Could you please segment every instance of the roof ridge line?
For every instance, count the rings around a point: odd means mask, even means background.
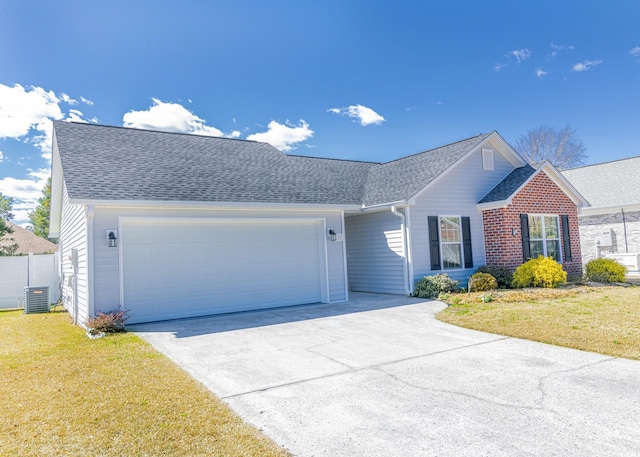
[[[322,160],[330,160],[343,162],[347,162],[362,163],[378,165],[382,164],[381,162],[377,162],[362,160],[350,159],[346,159],[331,157],[322,157],[302,155],[292,154],[287,154],[286,153],[287,157],[296,158],[304,158]]]
[[[581,169],[591,167],[599,166],[627,160],[638,159],[640,159],[640,155],[635,155],[637,156],[633,156],[625,158],[615,159],[608,161],[592,164],[584,165],[576,167],[563,170],[561,171],[563,172]]]
[[[259,141],[239,138],[233,138],[222,136],[204,135],[204,134],[184,132],[174,132],[162,130],[157,130],[146,128],[133,127],[110,125],[76,121],[54,120],[53,123],[62,125],[67,124],[75,124],[81,126],[89,126],[127,130],[131,130],[145,132],[165,134],[181,135],[185,135],[206,138],[212,138],[224,140],[240,141],[243,142],[268,144],[273,147],[273,146],[268,143]]]
[[[389,161],[380,163],[384,165],[402,160],[412,157],[431,152],[440,149],[451,146],[480,137],[489,135],[494,132],[488,133],[483,133],[469,137],[464,139],[449,143],[439,146],[423,151],[412,154],[402,157]]]

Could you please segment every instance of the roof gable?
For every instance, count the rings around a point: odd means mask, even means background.
[[[589,202],[578,192],[550,162],[546,161],[536,167],[529,164],[514,170],[485,196],[479,201],[478,206],[481,209],[490,209],[499,207],[503,207],[510,204],[514,196],[518,194],[534,177],[540,173],[544,173],[579,207],[589,206]]]
[[[436,179],[449,168],[473,150],[487,138],[489,134],[474,137],[441,147],[382,164],[370,170],[366,185],[362,203],[367,206],[407,200],[415,195]]]

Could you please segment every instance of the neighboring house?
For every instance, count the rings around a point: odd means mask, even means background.
[[[0,240],[0,246],[7,246],[17,245],[17,248],[13,255],[26,255],[30,253],[37,254],[51,254],[58,251],[58,246],[51,242],[34,234],[31,232],[17,225],[10,222],[6,222],[7,226],[13,229],[13,233],[6,233]]]
[[[580,209],[579,220],[582,252],[584,262],[603,256],[614,254],[617,259],[626,264],[629,269],[637,271],[640,252],[640,156],[566,170],[562,172],[567,179],[589,202],[591,206]]]
[[[307,303],[347,301],[349,290],[404,294],[411,294],[415,282],[426,275],[445,273],[464,282],[479,266],[489,262],[515,268],[526,259],[539,254],[555,256],[570,274],[582,271],[576,210],[588,203],[549,162],[532,169],[495,131],[384,164],[286,155],[266,143],[66,122],[54,122],[50,235],[59,237],[65,305],[82,323],[93,314],[120,306],[131,311],[131,323]]]

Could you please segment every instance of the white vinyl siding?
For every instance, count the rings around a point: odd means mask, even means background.
[[[88,266],[87,255],[87,224],[86,209],[84,205],[73,205],[69,203],[66,185],[63,185],[62,210],[59,243],[62,267],[61,272],[62,294],[64,306],[72,314],[74,310],[74,299],[77,298],[78,322],[84,323],[90,315],[89,304]],[[75,272],[71,262],[72,249],[78,250],[78,266]],[[73,287],[77,287],[77,297]]]
[[[350,290],[357,291],[385,293],[405,293],[403,266],[404,247],[401,226],[401,219],[388,211],[353,216],[345,218],[346,232],[346,243],[349,283]]]
[[[425,276],[445,272],[432,270],[429,252],[428,221],[429,216],[447,215],[452,213],[470,217],[471,238],[474,268],[445,271],[453,278],[464,282],[473,273],[477,267],[485,263],[485,252],[482,213],[477,207],[478,202],[509,174],[515,168],[493,147],[494,170],[491,174],[483,172],[482,150],[480,149],[460,163],[416,199],[415,205],[411,207],[411,241],[414,283]]]

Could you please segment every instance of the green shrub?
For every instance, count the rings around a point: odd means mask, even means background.
[[[415,287],[414,296],[421,298],[437,298],[442,293],[447,293],[454,292],[458,287],[459,281],[451,279],[447,274],[440,274],[432,276],[426,276],[417,282]]]
[[[118,309],[115,309],[107,312],[98,311],[97,316],[90,318],[87,322],[87,326],[90,330],[90,334],[94,334],[99,332],[110,333],[125,332],[125,323],[128,318],[129,317],[125,315],[130,311],[126,311]]]
[[[532,259],[517,268],[513,275],[513,287],[523,288],[524,287],[536,287],[553,288],[567,281],[567,275],[560,264],[550,257],[539,256],[537,259]]]
[[[624,282],[626,278],[625,279],[626,268],[615,260],[604,258],[600,258],[588,262],[585,267],[586,276],[589,281],[602,282]]]
[[[476,273],[485,273],[489,274],[495,278],[497,282],[499,288],[503,289],[507,289],[511,287],[513,280],[513,274],[509,268],[503,266],[493,265],[487,265],[485,266],[481,266],[477,269]]]
[[[470,279],[470,292],[481,292],[488,291],[496,289],[498,285],[495,277],[490,274],[481,272],[476,272]]]
[[[479,300],[483,303],[489,303],[494,301],[494,295],[491,293],[487,294],[482,294],[479,298]]]

